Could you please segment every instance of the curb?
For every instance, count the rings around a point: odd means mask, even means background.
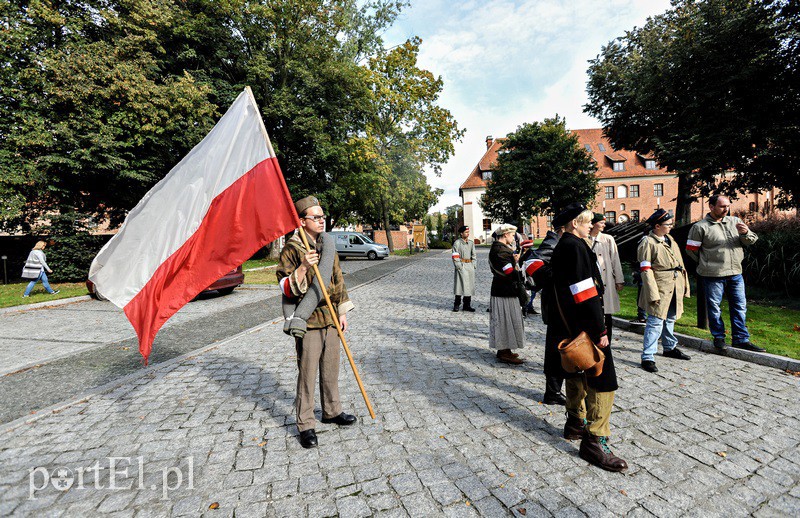
[[[89,295],[73,297],[41,302],[30,304],[25,304],[16,306],[12,306],[4,308],[0,308],[0,314],[22,311],[33,309],[44,308],[64,305],[82,301],[91,300]]]
[[[768,353],[762,353],[738,349],[730,347],[723,353],[719,353],[713,345],[712,341],[679,333],[674,333],[677,338],[679,344],[703,352],[727,357],[768,367],[779,369],[787,372],[787,370],[796,372],[800,371],[800,360],[785,357]],[[613,323],[615,327],[638,334],[643,335],[644,331],[644,326],[638,325],[632,325],[626,320],[617,317],[613,317]]]

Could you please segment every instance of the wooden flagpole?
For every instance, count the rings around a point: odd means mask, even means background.
[[[352,355],[340,325],[337,313],[334,309],[325,285],[323,281],[317,265],[313,264],[313,269],[317,280],[320,286],[335,325],[343,347],[348,359],[358,385],[369,412],[372,419],[376,419],[376,415],[372,407],[356,366]],[[303,243],[307,250],[311,250],[304,229],[301,225],[299,231]]]

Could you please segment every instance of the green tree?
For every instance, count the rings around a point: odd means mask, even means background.
[[[497,164],[480,203],[485,213],[495,221],[515,221],[520,222],[533,216],[556,213],[571,202],[591,203],[597,193],[598,185],[595,173],[597,167],[591,156],[578,142],[577,136],[567,130],[565,120],[556,116],[540,122],[526,123],[518,127],[516,131],[508,135],[499,153]]]
[[[782,188],[781,204],[787,206],[800,204],[800,157],[798,123],[800,119],[800,77],[798,73],[798,8],[797,3],[771,0],[674,0],[672,9],[604,46],[598,57],[590,62],[588,90],[589,102],[584,109],[602,122],[607,136],[615,147],[654,154],[661,166],[679,174],[676,218],[686,223],[690,219],[689,207],[696,195],[720,190]]]
[[[0,212],[5,228],[29,228],[44,216],[53,212],[81,212],[116,222],[210,129],[216,108],[207,101],[208,87],[195,82],[189,74],[163,74],[159,69],[159,59],[167,53],[157,37],[173,20],[164,0],[129,0],[117,2],[3,2],[4,28],[3,34],[1,114],[0,125],[0,186],[5,202]]]
[[[421,217],[435,203],[442,191],[429,186],[423,172],[426,167],[436,174],[441,174],[441,167],[454,152],[453,142],[463,135],[451,113],[437,104],[443,85],[442,79],[435,77],[429,71],[417,68],[417,58],[421,41],[416,38],[369,59],[372,95],[365,133],[351,140],[354,160],[361,163],[363,167],[354,189],[361,204],[358,210],[368,221],[378,221],[385,230],[391,248],[390,225]]]

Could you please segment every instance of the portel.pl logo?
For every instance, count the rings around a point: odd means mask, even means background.
[[[139,467],[135,480],[129,478],[129,469],[132,465],[131,457],[107,457],[107,466],[97,461],[93,466],[59,467],[49,470],[44,467],[30,468],[29,473],[29,500],[35,500],[38,492],[46,489],[50,486],[60,491],[66,491],[72,489],[82,490],[88,488],[113,491],[128,490],[161,489],[162,500],[169,499],[169,492],[179,489],[185,485],[185,489],[194,489],[194,481],[193,456],[185,457],[185,472],[179,467],[167,467],[161,469],[160,484],[154,483],[147,487],[145,483],[145,467],[144,458],[140,456],[133,459]]]

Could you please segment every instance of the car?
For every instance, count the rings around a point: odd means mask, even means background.
[[[226,295],[232,293],[234,289],[244,282],[244,273],[241,265],[222,276],[200,293],[201,295],[216,291],[221,295]],[[97,291],[93,282],[87,279],[86,284],[90,296],[98,300],[107,300],[101,293]]]
[[[333,231],[329,233],[334,236],[336,241],[336,249],[338,254],[341,259],[352,257],[365,257],[371,260],[382,259],[389,256],[389,250],[388,246],[376,243],[371,239],[362,233],[343,231]]]

